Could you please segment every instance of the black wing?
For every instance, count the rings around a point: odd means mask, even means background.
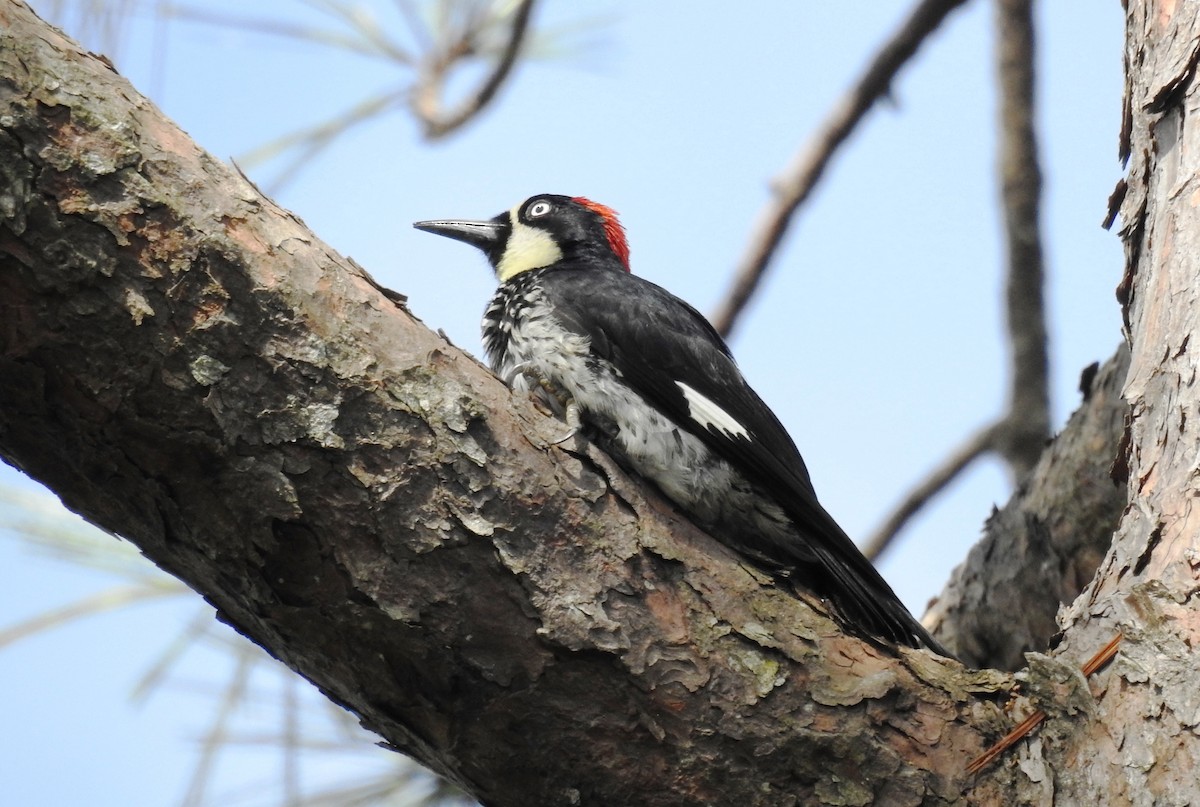
[[[723,340],[699,312],[657,285],[633,275],[616,272],[582,271],[563,267],[543,289],[552,296],[563,325],[591,338],[593,353],[612,362],[632,386],[673,421],[683,425],[779,503],[805,540],[803,545],[771,546],[784,568],[818,564],[829,578],[827,590],[817,592],[831,597],[847,618],[881,637],[910,646],[921,644],[941,649],[901,603],[890,587],[818,501],[806,465],[787,431],[774,414],[744,380]],[[679,382],[704,396],[744,429],[745,434],[698,422]]]

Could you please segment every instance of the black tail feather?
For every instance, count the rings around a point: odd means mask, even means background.
[[[865,638],[878,638],[913,648],[926,648],[946,657],[954,657],[907,609],[884,579],[869,565],[870,571],[866,576],[857,568],[851,566],[819,545],[814,545],[816,553],[828,577],[824,585],[817,584],[814,589],[832,602],[840,622],[852,632]]]

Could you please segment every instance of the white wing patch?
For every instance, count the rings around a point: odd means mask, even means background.
[[[683,393],[688,403],[690,416],[692,420],[704,427],[724,432],[730,436],[741,436],[749,439],[749,434],[744,426],[710,399],[681,381],[675,381],[677,385]]]

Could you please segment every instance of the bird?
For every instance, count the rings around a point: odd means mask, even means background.
[[[483,347],[491,369],[511,387],[541,392],[568,424],[567,439],[581,432],[624,468],[649,481],[698,526],[775,579],[820,597],[842,628],[870,642],[926,649],[949,655],[901,602],[890,586],[818,500],[807,466],[785,427],[744,378],[723,338],[698,310],[660,286],[631,272],[629,243],[615,210],[584,197],[541,193],[488,220],[439,219],[414,222],[415,228],[467,243],[484,252],[499,282],[482,320]]]

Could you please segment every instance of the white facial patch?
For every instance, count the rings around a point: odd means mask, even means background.
[[[562,251],[551,235],[544,230],[521,223],[517,218],[517,208],[510,211],[511,233],[496,269],[499,280],[505,282],[523,272],[551,265],[562,258]]]
[[[722,431],[731,436],[741,436],[749,439],[749,435],[745,427],[710,399],[681,381],[675,381],[677,385],[683,393],[689,405],[689,415],[693,421],[704,427]]]

